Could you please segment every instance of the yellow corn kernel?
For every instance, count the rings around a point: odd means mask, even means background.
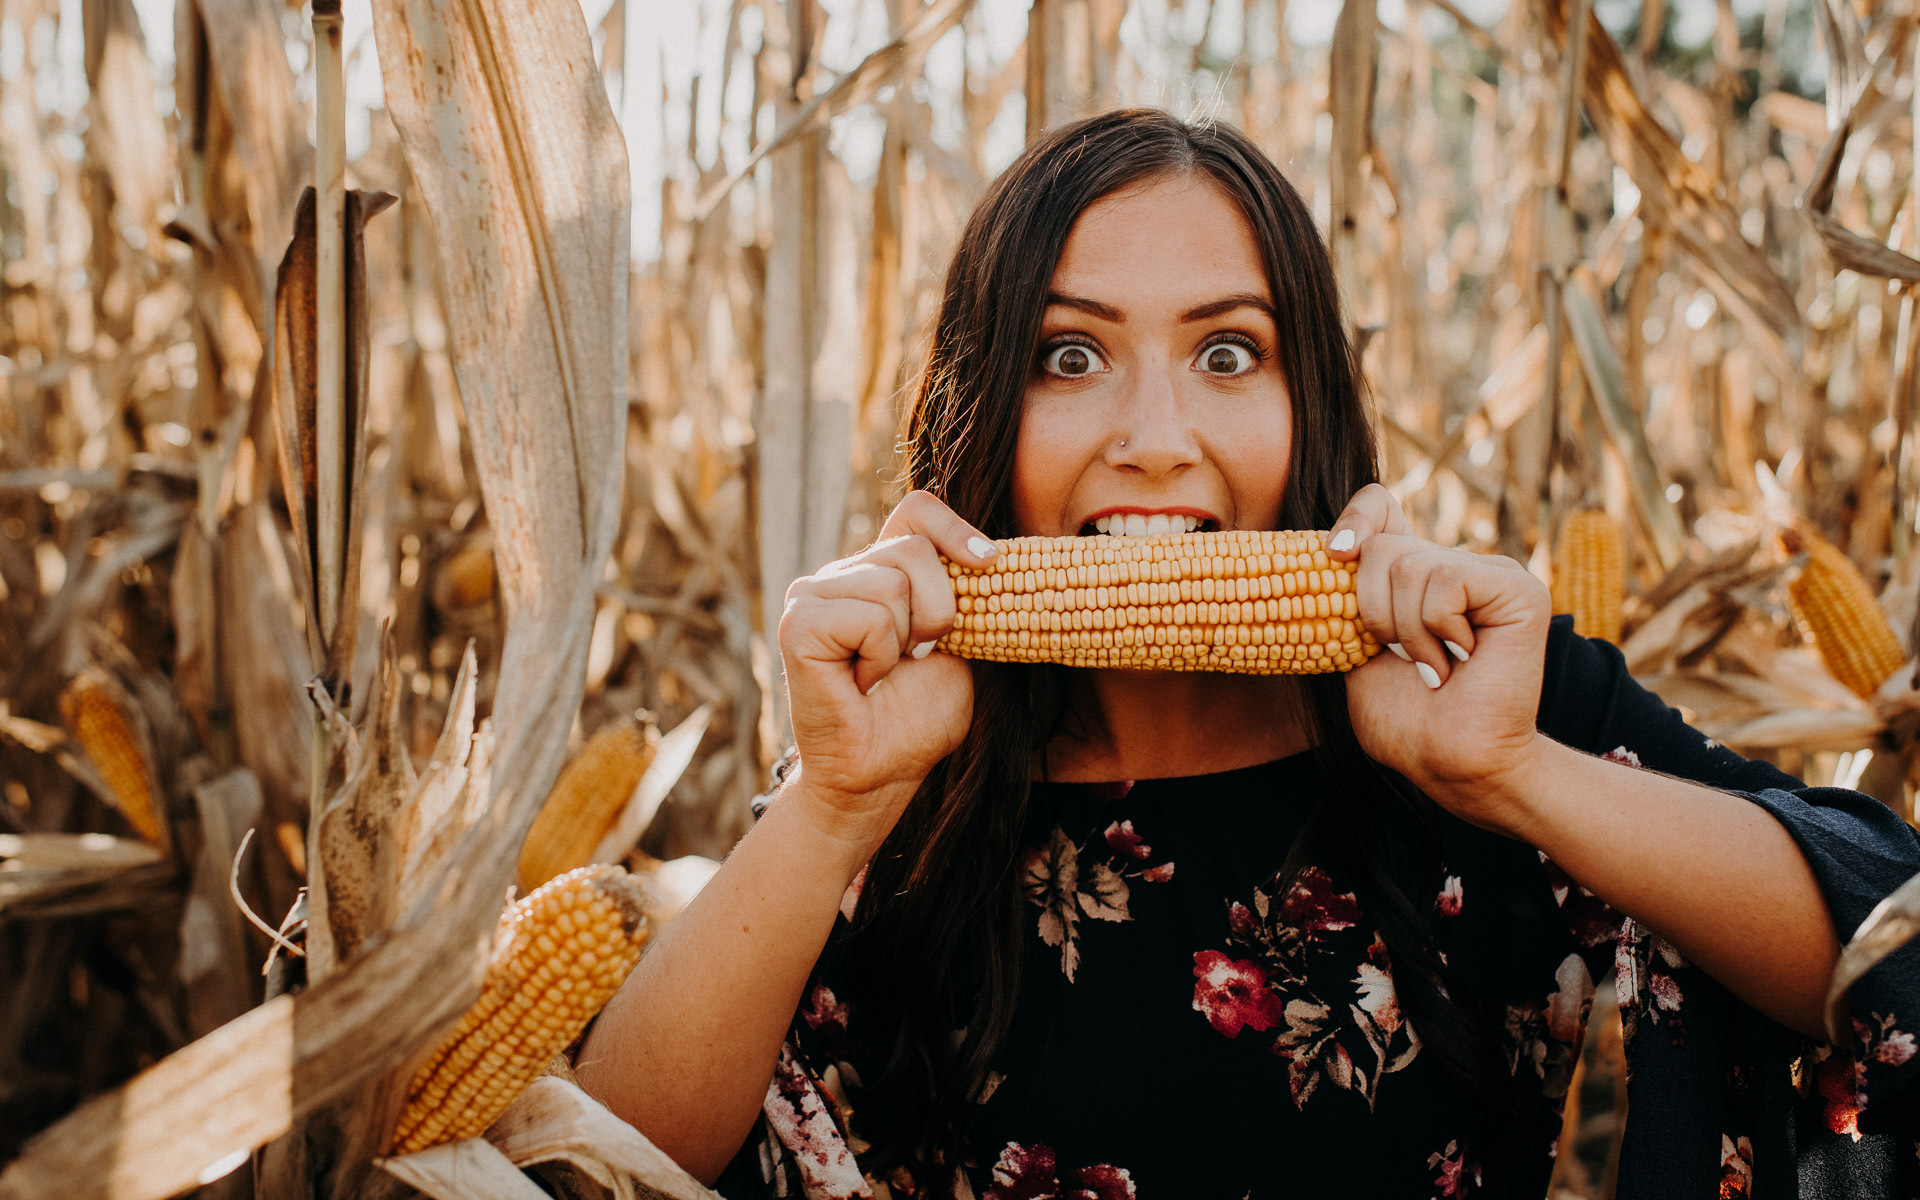
[[[1808,563],[1788,588],[1796,610],[1833,676],[1862,698],[1870,698],[1907,659],[1873,591],[1846,554],[1812,531],[1790,531],[1784,538],[1791,551],[1808,553]]]
[[[133,712],[133,702],[119,686],[98,670],[88,670],[73,678],[61,692],[58,704],[70,735],[108,787],[114,805],[145,840],[164,849],[168,847],[170,839],[164,811]]]
[[[997,542],[1001,552],[985,569],[946,564],[957,589],[956,627],[938,643],[941,649],[967,659],[1051,663],[1080,667],[1274,674],[1307,674],[1350,670],[1379,652],[1379,643],[1359,624],[1353,565],[1328,559],[1323,531],[1226,531],[1141,537],[1022,537]]]
[[[640,722],[625,717],[595,733],[563,770],[524,841],[519,862],[519,885],[527,893],[560,874],[583,865],[613,825],[654,757],[655,745]]]
[[[638,883],[619,867],[604,864],[571,870],[524,897],[503,913],[480,998],[414,1076],[393,1139],[394,1154],[411,1153],[444,1142],[478,1136],[576,1039],[637,964],[650,932]]]
[[[1576,633],[1617,643],[1621,640],[1625,587],[1625,562],[1622,530],[1605,511],[1594,509],[1571,513],[1565,520],[1553,549],[1551,594],[1554,613],[1571,613]]]

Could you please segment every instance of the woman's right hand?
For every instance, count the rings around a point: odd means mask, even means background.
[[[959,746],[972,717],[972,681],[969,663],[932,649],[932,643],[952,628],[957,610],[954,587],[940,555],[974,568],[991,562],[998,548],[929,492],[915,490],[889,515],[878,540],[865,550],[791,583],[778,631],[804,790],[834,833],[878,845],[933,765]]]

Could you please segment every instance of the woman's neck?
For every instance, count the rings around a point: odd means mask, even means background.
[[[1067,726],[1045,746],[1045,777],[1062,783],[1179,777],[1232,770],[1282,758],[1309,748],[1292,702],[1294,682],[1285,677],[1091,670],[1070,672]]]

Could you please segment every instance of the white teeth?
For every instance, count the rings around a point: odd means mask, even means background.
[[[1147,537],[1196,532],[1204,523],[1201,518],[1184,515],[1163,513],[1150,515],[1137,514],[1114,514],[1097,518],[1091,524],[1098,533],[1113,536]]]

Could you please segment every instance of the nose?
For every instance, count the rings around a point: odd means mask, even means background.
[[[1200,461],[1202,450],[1180,395],[1177,362],[1168,361],[1144,366],[1135,376],[1134,384],[1119,409],[1118,431],[1108,444],[1107,463],[1117,469],[1138,471],[1151,478],[1163,477]]]

